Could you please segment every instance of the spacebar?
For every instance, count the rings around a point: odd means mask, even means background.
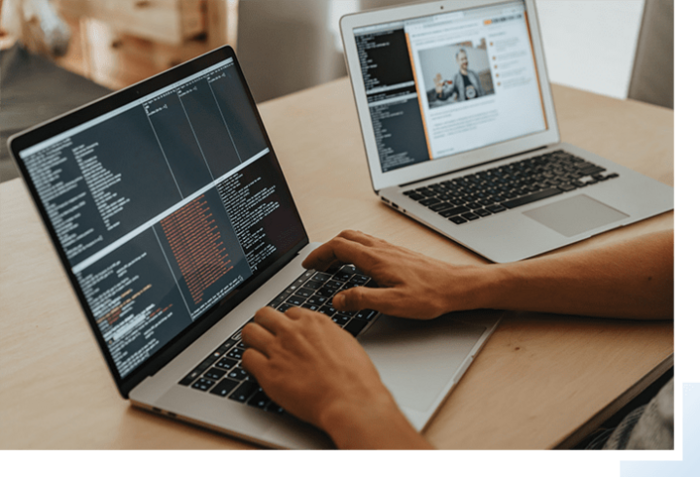
[[[521,197],[500,203],[504,206],[510,209],[553,196],[562,193],[561,189],[555,188],[549,188],[551,189],[546,189],[527,196]]]

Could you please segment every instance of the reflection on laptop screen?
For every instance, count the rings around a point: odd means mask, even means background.
[[[231,58],[20,152],[23,161],[57,237],[121,377],[125,377],[254,274],[259,273],[303,239],[305,235],[278,164],[268,145]]]
[[[545,130],[547,126],[524,4],[520,2],[509,3],[359,28],[354,31],[382,172],[392,171],[403,167],[468,151]]]

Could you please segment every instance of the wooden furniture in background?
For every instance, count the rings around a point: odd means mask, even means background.
[[[58,0],[59,11],[71,28],[73,36],[67,56],[56,59],[57,64],[112,89],[120,89],[225,44],[236,45],[236,37],[238,0]]]

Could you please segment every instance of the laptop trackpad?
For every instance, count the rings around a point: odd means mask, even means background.
[[[392,393],[400,406],[420,411],[426,411],[453,377],[486,328],[468,323],[468,312],[453,318],[454,314],[433,320],[423,321],[381,316],[359,339],[378,370],[383,382]]]
[[[582,194],[541,207],[524,212],[523,214],[567,237],[571,237],[626,218],[629,216],[600,202]]]

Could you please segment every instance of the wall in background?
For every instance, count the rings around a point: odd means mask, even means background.
[[[536,4],[540,23],[549,76],[552,82],[618,98],[626,98],[632,69],[644,4],[644,0],[537,0]]]
[[[553,82],[618,98],[626,98],[632,69],[645,0],[536,0],[550,79]],[[332,0],[326,13],[328,29],[335,37],[337,51],[342,54],[342,46],[337,29],[338,20],[343,14],[398,2],[383,0]]]

